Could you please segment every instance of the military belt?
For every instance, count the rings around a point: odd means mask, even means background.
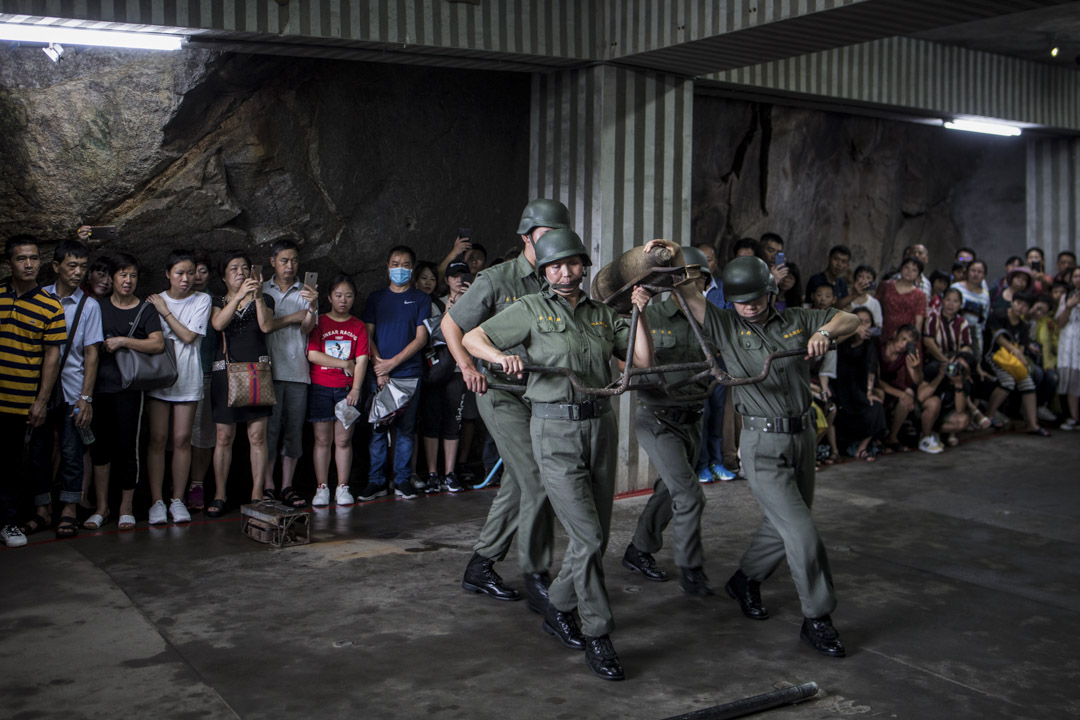
[[[771,418],[742,415],[744,429],[770,433],[797,434],[807,429],[815,426],[813,408],[799,417],[781,417]]]
[[[648,405],[644,403],[640,403],[640,407],[660,419],[665,420],[674,424],[687,425],[694,424],[701,418],[703,413],[701,409],[673,406],[664,406]]]
[[[556,419],[578,421],[599,417],[603,412],[611,411],[610,402],[606,400],[589,401],[578,403],[532,403],[532,417],[546,419]]]

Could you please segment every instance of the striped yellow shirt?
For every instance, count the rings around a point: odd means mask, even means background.
[[[66,343],[66,327],[65,316],[61,303],[40,286],[20,297],[16,295],[12,284],[10,280],[0,286],[0,413],[26,415],[38,392],[45,345],[62,345]]]

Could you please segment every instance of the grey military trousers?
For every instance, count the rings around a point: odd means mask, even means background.
[[[632,542],[637,549],[649,553],[657,553],[663,546],[663,532],[671,523],[673,551],[676,563],[680,568],[698,568],[704,564],[704,554],[701,536],[701,519],[705,503],[705,496],[694,469],[700,447],[702,431],[702,420],[688,424],[675,423],[658,417],[645,406],[638,404],[635,417],[635,433],[638,441],[656,467],[660,476],[654,487],[654,491],[639,518]]]
[[[749,579],[760,582],[769,578],[783,560],[787,560],[805,617],[816,618],[831,613],[837,605],[826,551],[811,514],[815,479],[815,430],[812,426],[798,434],[768,433],[744,428],[740,436],[742,460],[750,487],[763,512],[763,523],[753,536],[739,566]]]
[[[505,465],[501,483],[473,551],[486,558],[501,561],[506,557],[516,534],[520,569],[525,573],[544,573],[550,568],[553,556],[554,516],[546,495],[534,457],[530,434],[531,410],[522,397],[513,393],[491,389],[476,398],[478,410],[494,440]]]
[[[592,637],[606,635],[614,629],[614,621],[606,588],[602,560],[608,543],[613,503],[617,454],[617,426],[614,413],[608,409],[598,417],[579,421],[533,418],[531,428],[533,450],[543,483],[555,513],[570,538],[560,571],[548,590],[553,607],[565,612],[578,608],[583,634]]]

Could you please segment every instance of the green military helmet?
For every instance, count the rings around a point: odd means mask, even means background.
[[[571,256],[580,255],[585,266],[591,266],[591,259],[578,234],[567,228],[559,228],[548,231],[534,242],[534,249],[536,260],[536,271],[541,274],[546,265]]]
[[[538,227],[545,227],[554,229],[561,228],[569,228],[571,225],[569,212],[566,206],[555,200],[539,198],[529,202],[523,211],[517,231],[518,235],[527,235],[534,229]]]
[[[708,264],[708,260],[703,251],[698,248],[690,246],[681,246],[685,265],[699,265],[701,274],[707,279],[707,282],[711,282],[711,275]]]
[[[778,289],[776,283],[769,270],[767,263],[761,259],[753,256],[745,256],[736,258],[727,264],[722,272],[724,297],[727,301],[738,303],[749,303],[759,298],[766,293],[777,293]]]

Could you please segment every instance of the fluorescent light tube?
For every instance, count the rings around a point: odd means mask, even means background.
[[[20,42],[33,42],[64,45],[81,45],[156,50],[180,50],[183,40],[182,36],[137,32],[106,30],[96,30],[49,25],[0,23],[0,40]]]
[[[1017,136],[1021,135],[1021,129],[1018,127],[1002,124],[990,122],[957,119],[952,121],[943,121],[943,126],[948,129],[959,130],[1004,136]]]

